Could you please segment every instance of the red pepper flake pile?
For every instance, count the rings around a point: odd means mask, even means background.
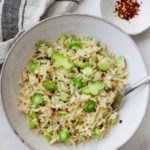
[[[140,9],[140,4],[136,1],[138,0],[119,0],[116,2],[115,9],[115,13],[117,13],[118,17],[120,17],[122,19],[128,20],[132,19],[136,14],[137,16],[139,11],[140,11],[139,7]]]

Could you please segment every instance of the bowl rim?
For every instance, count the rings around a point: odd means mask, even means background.
[[[145,62],[144,58],[135,42],[133,40],[127,33],[117,26],[110,22],[102,18],[95,16],[86,14],[76,13],[68,13],[66,14],[53,16],[48,18],[44,19],[36,24],[26,31],[21,34],[15,41],[11,47],[4,60],[1,71],[0,82],[0,90],[1,94],[0,95],[2,103],[2,107],[4,111],[4,114],[6,118],[7,122],[8,123],[10,128],[12,129],[15,134],[20,140],[21,142],[29,148],[35,150],[36,150],[33,146],[24,140],[24,139],[16,130],[9,119],[9,117],[6,110],[3,98],[3,90],[2,86],[4,79],[3,81],[4,76],[3,72],[4,72],[6,65],[10,55],[14,52],[14,48],[21,39],[29,32],[35,28],[39,26],[39,25],[51,20],[56,19],[63,17],[72,16],[86,17],[91,18],[105,22],[105,23],[110,25],[124,34],[124,36],[132,42],[134,46],[137,50],[137,52],[141,58],[141,60],[143,63],[145,67],[146,74],[148,75],[149,73],[147,68],[147,64]],[[147,85],[148,91],[146,105],[144,109],[144,112],[140,121],[137,127],[132,131],[132,135],[127,138],[125,138],[127,139],[115,148],[118,149],[130,140],[136,132],[140,125],[141,125],[142,121],[143,120],[148,107],[148,100],[150,96],[150,85]]]
[[[137,32],[128,32],[124,30],[119,26],[114,23],[113,21],[109,20],[106,19],[103,14],[104,14],[102,11],[102,4],[104,0],[100,0],[100,8],[101,18],[107,22],[110,22],[108,23],[112,24],[123,31],[123,32],[132,36],[135,36],[141,34],[149,29],[150,29],[150,22],[149,25],[147,27],[142,29],[141,31]],[[116,0],[116,1],[117,1],[118,0]]]

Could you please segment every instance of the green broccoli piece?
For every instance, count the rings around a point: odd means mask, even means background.
[[[81,79],[76,77],[72,78],[71,80],[75,86],[79,88],[83,87],[83,83]]]
[[[55,61],[55,67],[57,68],[62,67],[66,70],[70,72],[73,70],[73,64],[69,62],[69,56],[65,56],[65,55],[56,51],[53,51],[52,55],[52,59],[56,60]]]
[[[64,102],[66,102],[68,97],[68,94],[64,92],[61,92],[60,95],[60,100]]]
[[[82,58],[81,59],[75,62],[75,65],[80,68],[83,69],[84,69],[84,68],[89,66],[89,63],[86,59]]]
[[[37,127],[37,114],[35,112],[31,112],[27,115],[28,119],[28,125],[29,129],[33,129]]]
[[[82,93],[87,94],[96,95],[102,90],[105,88],[105,83],[104,82],[96,81],[94,82],[89,82],[87,86],[82,88],[81,91]]]
[[[82,46],[80,42],[78,41],[76,41],[72,40],[69,44],[68,46],[70,50],[71,49],[74,47],[76,47],[81,48]]]
[[[51,135],[46,128],[43,128],[42,131],[44,135],[44,137],[48,140],[46,141],[50,142],[52,138],[51,139]]]
[[[38,69],[40,65],[39,64],[37,61],[33,61],[29,63],[31,64],[28,65],[28,70],[33,73],[36,69]]]
[[[54,82],[49,80],[44,82],[44,87],[48,90],[53,91],[57,90],[57,86],[56,82]]]
[[[103,71],[105,71],[109,70],[109,69],[111,65],[110,59],[109,58],[105,58],[101,60],[98,64],[99,69]]]
[[[90,67],[85,67],[83,71],[83,73],[85,76],[89,76],[93,75],[93,69]]]
[[[117,58],[117,62],[119,65],[120,66],[124,68],[125,68],[126,64],[125,57],[123,56],[118,56]]]
[[[100,129],[95,129],[93,133],[93,136],[97,138],[99,138],[103,136],[104,132],[104,128]]]

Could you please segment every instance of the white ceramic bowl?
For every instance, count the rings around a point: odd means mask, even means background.
[[[140,15],[137,15],[132,19],[128,21],[121,19],[117,16],[117,13],[113,13],[115,9],[115,5],[117,0],[101,0],[101,3],[100,3],[102,18],[103,18],[114,24],[119,27],[124,31],[129,34],[134,35],[138,34],[142,32],[150,27],[150,0],[137,0],[141,6],[140,7],[140,11],[137,13]],[[142,5],[141,3],[142,1]]]
[[[126,98],[126,102],[123,107],[120,111],[120,118],[124,122],[121,124],[119,123],[113,126],[107,136],[103,139],[99,141],[92,140],[84,145],[71,146],[67,146],[60,144],[49,145],[43,136],[37,136],[34,131],[32,131],[27,128],[26,119],[21,112],[17,109],[17,97],[18,86],[17,84],[20,72],[26,65],[28,63],[31,52],[34,48],[34,42],[40,39],[48,41],[54,41],[60,34],[65,33],[71,33],[75,34],[79,36],[85,35],[89,35],[95,38],[104,42],[108,45],[109,50],[111,50],[117,55],[124,55],[127,61],[129,76],[128,74],[128,78],[131,84],[147,76],[147,72],[145,64],[137,47],[131,38],[117,28],[110,24],[98,18],[84,15],[65,15],[48,19],[40,23],[21,36],[16,42],[13,46],[5,61],[2,72],[1,83],[1,90],[3,105],[8,119],[12,128],[19,136],[23,140],[32,148],[39,150],[67,150],[65,149],[74,150],[97,150],[101,149],[106,150],[114,150],[118,148],[126,142],[134,133],[140,124],[145,113],[146,108],[148,100],[149,90],[149,86],[146,86],[137,90]]]

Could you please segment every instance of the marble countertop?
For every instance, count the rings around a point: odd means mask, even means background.
[[[9,125],[5,116],[1,101],[0,102],[0,149],[3,150],[29,150],[29,148],[21,142],[19,138],[15,135]],[[150,106],[148,106],[147,111],[143,120],[139,128],[131,139],[124,145],[119,149],[122,150],[150,150],[150,134],[149,130],[150,124],[150,116],[149,118],[150,110]],[[150,28],[143,33],[136,36],[132,36],[133,40],[135,41],[139,48],[147,64],[148,70],[149,72],[150,70]],[[101,16],[100,9],[100,0],[84,0],[82,4],[79,7],[76,12],[79,13],[88,14],[98,16],[100,17]]]

